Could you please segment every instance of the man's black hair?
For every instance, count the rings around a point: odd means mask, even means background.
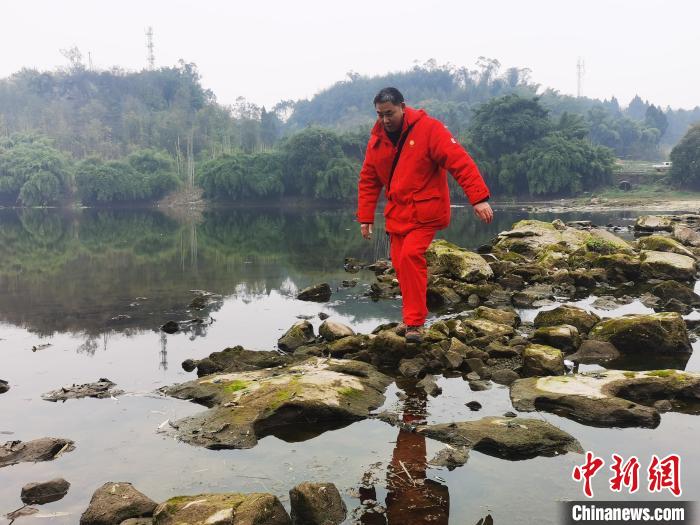
[[[390,102],[395,105],[399,105],[404,102],[404,98],[400,91],[393,87],[387,87],[380,90],[374,98],[373,103],[375,105],[385,102]]]

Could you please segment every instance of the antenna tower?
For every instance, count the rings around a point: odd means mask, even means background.
[[[148,69],[153,70],[155,66],[154,48],[153,39],[153,30],[151,26],[149,26],[146,31],[146,40]]]
[[[582,89],[583,77],[585,73],[585,64],[583,60],[579,56],[577,63],[577,97],[581,97],[582,93]]]

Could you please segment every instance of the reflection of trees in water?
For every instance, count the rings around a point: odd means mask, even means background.
[[[0,318],[43,335],[50,335],[57,331],[85,332],[95,335],[112,330],[123,332],[126,328],[157,329],[169,314],[187,316],[185,309],[191,288],[208,289],[224,295],[235,294],[246,300],[281,289],[286,281],[302,286],[328,279],[330,273],[341,274],[344,258],[349,256],[368,261],[376,259],[386,238],[380,215],[375,229],[375,243],[367,243],[360,236],[353,209],[331,210],[310,209],[300,210],[259,208],[217,209],[206,211],[201,222],[186,219],[179,222],[151,209],[108,209],[64,210],[48,209],[0,210]],[[453,209],[453,222],[450,229],[438,234],[462,245],[476,247],[527,214],[523,212],[498,212],[494,223],[488,226],[478,223],[469,208]],[[115,323],[112,318],[127,315],[129,319]],[[139,296],[149,296],[149,302],[135,301]],[[141,306],[129,306],[135,302],[143,302]]]
[[[197,273],[198,255],[197,226],[195,222],[191,222],[179,231],[180,237],[180,261],[182,273],[189,271]],[[189,256],[189,267],[187,264],[188,258]]]
[[[102,351],[106,351],[108,346],[109,338],[114,333],[110,331],[106,331],[99,335],[88,335],[85,341],[77,347],[76,352],[80,354],[80,352],[91,356],[95,354],[100,345],[102,346]]]
[[[81,354],[94,355],[98,347],[98,338],[94,336],[88,336],[88,338],[81,344],[76,349],[77,353]],[[106,333],[104,335],[106,338]]]

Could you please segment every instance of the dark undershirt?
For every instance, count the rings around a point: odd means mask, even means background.
[[[385,129],[385,132],[387,136],[396,148],[402,132],[402,127],[399,127],[396,131],[390,132]],[[487,197],[473,204],[475,205],[482,202],[486,202],[490,199]]]
[[[385,130],[386,133],[388,137],[395,147],[396,146],[397,146],[402,131],[401,127],[395,131],[391,132]]]

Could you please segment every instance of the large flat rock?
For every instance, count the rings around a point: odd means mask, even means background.
[[[418,427],[417,431],[429,437],[462,449],[473,449],[488,455],[511,460],[529,459],[539,456],[553,456],[569,452],[583,453],[581,445],[574,437],[543,420],[526,418],[485,417],[480,420],[433,425]]]
[[[218,494],[202,494],[191,496],[180,496],[172,498],[159,505],[153,513],[153,525],[264,525],[291,525],[290,517],[276,496],[266,493],[220,493]]]
[[[564,376],[518,379],[511,385],[510,396],[513,407],[520,411],[531,411],[542,410],[558,414],[591,426],[606,427],[642,427],[655,428],[660,423],[660,414],[656,409],[640,402],[651,404],[659,399],[700,401],[700,373],[666,370],[637,372],[613,370]]]
[[[211,449],[230,448],[252,448],[261,437],[269,434],[293,436],[296,429],[299,433],[293,440],[314,436],[329,428],[336,428],[367,417],[370,411],[383,403],[385,390],[392,380],[367,363],[312,357],[296,365],[245,372],[214,374],[165,389],[168,395],[197,402],[211,408],[201,413],[172,423],[178,437],[189,443]]]

